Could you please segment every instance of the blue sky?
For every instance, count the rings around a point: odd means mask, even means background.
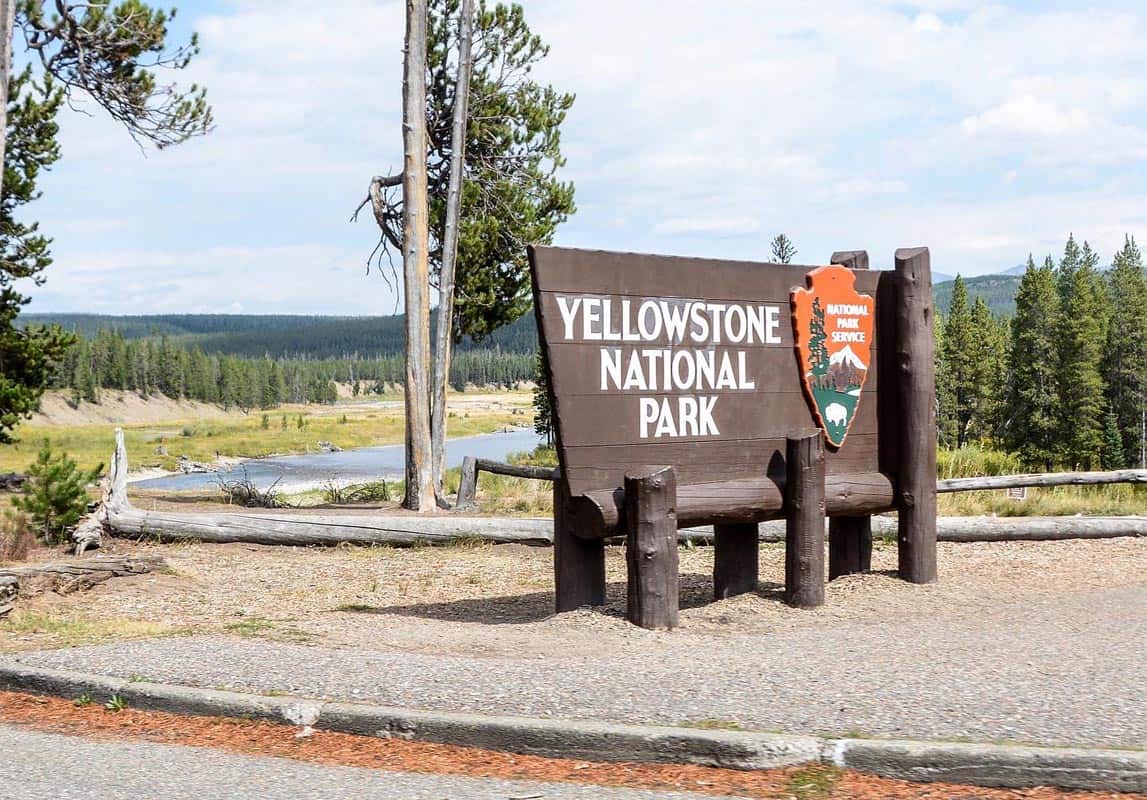
[[[981,275],[1059,250],[1070,230],[1109,257],[1127,232],[1147,239],[1147,13],[1132,3],[843,2],[524,0],[527,20],[552,48],[537,76],[578,97],[563,132],[567,177],[576,183],[579,212],[558,232],[557,243],[570,246],[765,260],[772,235],[783,230],[796,244],[801,263],[822,263],[836,249],[867,248],[875,265],[887,265],[896,246],[929,245],[935,271]],[[207,84],[218,122],[214,134],[169,151],[144,153],[100,111],[62,113],[63,158],[42,183],[44,197],[28,210],[54,239],[55,262],[29,310],[116,313],[210,312],[364,314],[393,313],[394,292],[363,266],[376,237],[372,221],[347,222],[371,176],[401,163],[399,115],[403,12],[401,2],[260,0],[181,1],[175,33],[200,32],[202,54],[181,79]]]

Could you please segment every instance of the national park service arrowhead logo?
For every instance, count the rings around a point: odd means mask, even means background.
[[[794,288],[791,293],[795,342],[804,390],[820,427],[824,430],[827,443],[836,448],[842,446],[858,407],[861,393],[871,361],[875,305],[874,299],[855,290],[855,275],[850,269],[837,265],[816,268],[807,275],[809,288]]]

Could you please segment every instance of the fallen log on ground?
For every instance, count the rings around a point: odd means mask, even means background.
[[[937,518],[938,542],[965,543],[1013,541],[1047,541],[1081,539],[1100,539],[1130,537],[1147,537],[1147,516],[1090,517],[1078,516],[1043,517],[1001,517],[970,516],[966,517],[941,517]],[[759,540],[765,542],[783,542],[785,538],[785,521],[770,521],[759,524]],[[872,529],[874,536],[896,538],[898,525],[895,517],[873,516]],[[700,543],[711,543],[714,534],[711,526],[679,530],[679,540]]]
[[[21,473],[10,472],[8,473],[0,473],[0,490],[12,492],[21,491],[25,481],[25,475]]]
[[[50,591],[59,594],[66,594],[87,589],[115,577],[148,573],[165,566],[164,560],[158,555],[139,556],[100,556],[79,560],[0,568],[0,617],[12,611],[18,597]]]
[[[9,576],[10,577],[0,577],[0,617],[5,616],[13,610],[19,593],[19,584],[17,578]]]
[[[297,511],[236,512],[176,512],[141,510],[131,505],[127,497],[127,456],[121,430],[116,433],[116,450],[111,463],[108,496],[100,511],[103,526],[115,535],[170,541],[193,540],[222,543],[233,542],[298,546],[451,544],[463,539],[550,546],[553,540],[553,526],[550,518],[491,518],[451,515],[431,516],[362,514],[342,515]],[[1070,517],[941,517],[938,521],[938,540],[950,542],[1033,541],[1147,536],[1147,517]],[[679,530],[679,542],[709,543],[714,536],[712,526]],[[760,523],[759,539],[768,542],[784,541],[784,521]],[[873,517],[873,534],[896,537],[895,517]]]
[[[186,513],[144,510],[132,506],[127,496],[127,456],[122,431],[117,429],[115,450],[109,472],[109,492],[101,510],[103,526],[117,535],[166,541],[195,540],[220,543],[239,542],[274,545],[317,546],[390,544],[394,545],[441,544],[456,542],[460,539],[476,538],[497,543],[550,544],[552,540],[552,523],[548,520],[480,518],[364,514],[360,515],[325,514],[306,511],[275,511],[244,513],[212,512]]]

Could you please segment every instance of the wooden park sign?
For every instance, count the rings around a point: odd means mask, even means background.
[[[894,509],[901,511],[901,573],[910,580],[934,580],[935,443],[930,280],[927,249],[897,252],[896,271],[868,271],[865,252],[835,253],[830,267],[813,267],[535,247],[530,249],[535,304],[554,417],[562,479],[555,485],[555,568],[558,610],[604,602],[603,538],[625,534],[630,545],[629,616],[640,624],[662,628],[676,623],[676,528],[715,524],[717,597],[753,590],[757,581],[757,522],[773,518],[792,519],[811,508],[831,517],[829,569],[833,575],[866,569],[871,540],[867,515]],[[823,596],[823,526],[819,546],[790,546],[802,585],[791,587],[790,601],[809,606]],[[816,528],[813,517],[799,526]]]

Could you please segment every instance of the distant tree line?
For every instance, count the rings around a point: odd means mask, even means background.
[[[166,334],[172,341],[188,347],[199,345],[206,353],[221,353],[258,358],[335,358],[402,354],[404,346],[404,319],[402,315],[379,317],[346,317],[287,315],[175,314],[132,316],[77,314],[30,313],[21,315],[20,322],[29,326],[58,325],[66,331],[92,338],[101,330],[118,330],[125,339],[157,338]],[[538,346],[533,314],[525,314],[516,321],[497,330],[478,342],[464,335],[454,348],[456,352],[493,349],[508,352],[532,354]]]
[[[1147,464],[1147,282],[1141,253],[1133,237],[1128,237],[1106,274],[1099,269],[1099,256],[1085,241],[1081,247],[1071,236],[1058,263],[1049,255],[1040,266],[1030,257],[1016,297],[1016,313],[1009,321],[994,315],[981,297],[970,305],[964,281],[957,276],[949,306],[937,324],[937,416],[941,446],[958,447],[981,441],[1014,452],[1029,469],[1110,469]]]
[[[401,354],[370,358],[350,357],[326,359],[251,357],[205,352],[199,345],[182,343],[165,336],[148,339],[128,339],[119,330],[100,330],[91,338],[77,337],[58,362],[50,386],[71,390],[73,402],[99,402],[101,389],[134,391],[146,397],[160,395],[176,399],[191,399],[243,410],[271,408],[283,403],[334,403],[338,398],[336,383],[349,384],[355,396],[384,391],[387,386],[400,385],[405,371]],[[462,391],[468,386],[511,386],[534,378],[534,353],[507,353],[491,349],[464,351],[455,357],[451,372],[451,385]]]

